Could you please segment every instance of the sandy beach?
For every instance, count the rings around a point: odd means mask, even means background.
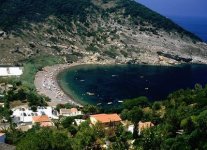
[[[60,64],[52,66],[49,66],[44,68],[36,74],[34,83],[37,91],[40,95],[44,95],[50,98],[53,105],[69,103],[76,106],[82,106],[81,104],[75,101],[70,97],[66,94],[64,92],[60,87],[57,81],[57,75],[62,71],[71,67],[79,65],[83,65],[80,63],[75,63],[71,64]]]
[[[70,64],[58,64],[53,66],[49,66],[45,67],[35,75],[35,78],[34,83],[37,91],[40,95],[44,95],[50,98],[52,100],[48,104],[52,106],[56,106],[58,104],[62,104],[69,103],[73,105],[82,107],[82,104],[81,104],[68,95],[62,90],[57,81],[57,75],[61,72],[68,68],[81,65],[92,64],[98,64],[102,65],[107,64],[115,64],[115,62],[113,61],[108,61],[98,62],[92,55],[92,57],[80,60],[80,61]]]

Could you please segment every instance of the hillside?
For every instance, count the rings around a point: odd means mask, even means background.
[[[168,19],[154,12],[142,5],[132,0],[26,0],[0,0],[0,64],[16,64],[24,61],[30,58],[35,58],[39,56],[57,55],[63,58],[68,62],[80,61],[87,62],[96,62],[98,61],[112,63],[136,63],[159,64],[174,64],[184,62],[207,63],[206,56],[207,45],[202,43],[200,39],[191,33],[186,31]]]

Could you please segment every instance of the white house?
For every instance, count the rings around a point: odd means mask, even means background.
[[[58,119],[58,118],[57,114],[58,115],[56,110],[53,109],[55,108],[49,107],[42,107],[38,106],[36,112],[32,111],[31,108],[22,107],[18,108],[16,108],[12,109],[13,113],[12,118],[13,116],[13,121],[16,123],[21,123],[19,122],[27,123],[31,123],[32,121],[32,117],[37,116],[47,115],[50,119]]]
[[[79,112],[77,108],[72,108],[70,109],[60,109],[60,114],[58,115],[63,116],[75,116],[82,115],[82,113],[80,110]]]
[[[75,122],[77,126],[81,126],[79,125],[87,120],[81,119],[75,119]]]
[[[23,74],[23,67],[0,67],[0,76],[19,76]]]
[[[134,125],[129,125],[127,129],[127,131],[132,133],[133,135],[134,129]]]

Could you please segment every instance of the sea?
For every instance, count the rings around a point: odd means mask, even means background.
[[[58,81],[63,90],[74,99],[78,101],[83,104],[105,105],[116,105],[123,102],[125,99],[134,98],[141,96],[146,96],[151,101],[163,100],[172,92],[179,89],[193,88],[196,83],[198,83],[204,86],[207,84],[207,65],[180,65],[171,67],[169,66],[161,66],[139,65],[83,65],[81,66],[77,66],[63,72],[58,76]]]
[[[205,42],[207,42],[207,17],[197,17],[181,16],[169,16],[169,18],[182,27],[187,30],[193,33],[199,37]]]

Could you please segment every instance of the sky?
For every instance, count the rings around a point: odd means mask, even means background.
[[[157,12],[168,17],[176,16],[181,17],[203,17],[207,18],[207,0],[135,0],[137,1],[142,4],[143,4],[148,7]]]

